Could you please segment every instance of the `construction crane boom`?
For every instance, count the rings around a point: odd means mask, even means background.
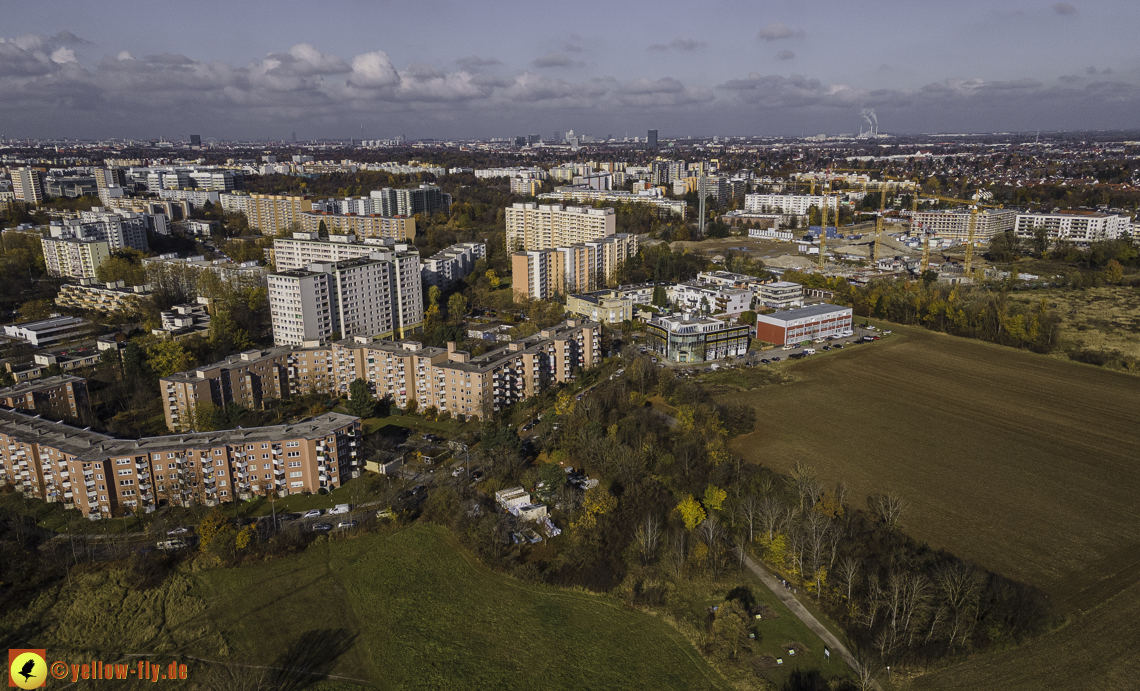
[[[970,206],[970,216],[968,227],[964,269],[967,277],[971,275],[972,268],[973,252],[977,228],[979,208],[993,208],[998,209],[1003,208],[1003,205],[997,204],[986,204],[976,200],[968,200],[935,196],[937,200],[966,204]]]

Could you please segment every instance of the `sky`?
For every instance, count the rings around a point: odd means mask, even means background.
[[[0,135],[10,138],[187,138],[192,134],[222,139],[353,138],[475,138],[564,133],[644,137],[647,128],[659,129],[660,137],[829,134],[857,131],[876,121],[882,133],[981,132],[1140,128],[1140,3],[1134,0],[981,2],[976,0],[890,0],[791,2],[756,0],[549,2],[421,0],[396,2],[352,0],[296,1],[45,0],[37,2],[0,1]]]

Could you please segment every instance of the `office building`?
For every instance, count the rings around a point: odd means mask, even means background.
[[[304,268],[271,273],[268,277],[270,308],[275,343],[279,345],[300,345],[307,341],[327,341],[338,335],[342,338],[358,335],[403,338],[422,326],[423,308],[419,253],[406,245],[398,245],[393,249],[379,249],[368,256],[338,261],[313,263]]]
[[[518,252],[512,255],[512,286],[516,300],[545,299],[561,294],[593,292],[616,280],[617,271],[621,264],[636,255],[638,250],[637,236],[623,233],[593,241],[553,249]]]
[[[658,130],[654,129],[647,130],[647,140],[646,140],[648,148],[652,149],[656,149],[658,146]]]
[[[389,241],[393,243],[406,243],[414,240],[416,231],[415,217],[411,216],[390,216],[343,214],[334,214],[322,212],[309,212],[301,214],[301,229],[306,232],[318,233],[323,223],[326,232],[330,234],[352,234],[360,238],[375,238]]]
[[[422,277],[425,283],[430,286],[437,286],[442,290],[446,290],[465,278],[473,271],[475,263],[487,255],[487,249],[485,243],[459,243],[442,250],[423,262],[422,271]]]
[[[97,267],[110,257],[111,250],[108,242],[92,238],[82,239],[54,234],[55,226],[52,226],[52,235],[41,238],[46,270],[50,276],[80,279],[95,279]]]
[[[911,217],[911,227],[925,234],[931,234],[950,239],[962,241],[968,241],[972,212],[968,210],[956,210],[952,211],[922,211],[914,213]],[[986,209],[978,212],[974,234],[975,241],[987,241],[995,235],[1014,229],[1017,214],[1014,210],[994,209]]]
[[[24,167],[11,171],[14,197],[16,200],[34,204],[38,204],[44,200],[44,173],[40,170]]]
[[[72,375],[63,374],[21,383],[0,390],[0,406],[42,415],[48,418],[86,420],[90,414],[87,384],[86,379]]]
[[[749,347],[749,327],[705,316],[696,316],[689,313],[668,316],[656,314],[646,325],[647,342],[649,349],[671,361],[681,363],[693,363],[706,362],[728,357],[745,356]]]
[[[1044,214],[1017,214],[1015,222],[1015,231],[1018,237],[1026,240],[1033,239],[1038,231],[1044,230],[1049,243],[1064,241],[1084,245],[1098,241],[1119,239],[1131,235],[1131,219],[1127,215],[1075,210]]]
[[[830,215],[834,216],[838,208],[838,198],[834,195],[795,195],[773,194],[748,194],[744,196],[745,201],[744,208],[745,213],[772,213],[804,215],[813,207],[821,210],[826,200]]]
[[[852,329],[852,309],[828,304],[820,304],[775,313],[758,315],[757,320],[756,335],[759,340],[776,345],[792,345],[849,333]]]
[[[516,203],[505,209],[506,229],[506,246],[513,251],[545,250],[594,240],[614,235],[616,228],[616,218],[613,208],[566,207],[559,204]]]
[[[119,515],[125,510],[151,512],[161,504],[215,506],[223,502],[269,495],[283,496],[332,490],[359,474],[363,464],[357,453],[362,434],[360,418],[330,413],[294,424],[134,439],[120,439],[12,411],[0,411],[0,483],[12,482],[23,496],[60,503],[94,520]]]

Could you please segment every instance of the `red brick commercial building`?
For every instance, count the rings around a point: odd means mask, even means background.
[[[852,328],[852,309],[828,304],[820,304],[764,315],[758,315],[756,336],[758,340],[777,345],[792,345],[807,341],[850,332]]]

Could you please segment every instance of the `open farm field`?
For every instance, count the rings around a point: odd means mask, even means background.
[[[893,326],[895,334],[881,341],[787,365],[796,382],[721,394],[722,399],[752,403],[759,413],[756,431],[733,440],[734,452],[786,473],[798,459],[815,466],[827,482],[846,481],[857,501],[872,493],[894,491],[912,501],[903,523],[910,535],[1044,590],[1063,614],[1088,610],[1140,581],[1140,514],[1135,500],[1140,484],[1140,386],[1128,375],[918,329]]]
[[[1032,304],[1044,298],[1055,305],[1063,317],[1061,337],[1063,346],[1056,353],[1064,358],[1070,350],[1086,350],[1104,352],[1118,351],[1125,356],[1140,361],[1140,290],[1133,287],[1112,286],[1099,288],[1038,290],[1011,294],[1011,299]]]
[[[1014,691],[1069,691],[1080,689],[1103,691],[1124,691],[1135,689],[1140,678],[1140,657],[1137,653],[1136,621],[1140,616],[1140,584],[1135,584],[1086,614],[1078,617],[1067,626],[1012,650],[970,658],[963,662],[915,679],[906,688],[915,691],[955,691],[965,689],[1000,689]]]

